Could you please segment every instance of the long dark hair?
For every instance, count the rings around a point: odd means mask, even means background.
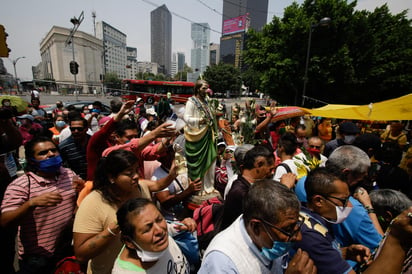
[[[137,163],[138,159],[135,154],[130,151],[122,150],[114,150],[106,157],[102,157],[99,161],[96,169],[94,178],[93,189],[99,191],[102,195],[109,203],[114,204],[121,201],[115,194],[112,189],[112,184],[110,181],[110,177],[116,177],[122,172],[126,169],[133,165]]]

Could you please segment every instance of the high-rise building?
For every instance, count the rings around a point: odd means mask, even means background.
[[[216,65],[219,63],[220,59],[220,45],[215,43],[210,43],[209,48],[209,65]]]
[[[198,71],[203,74],[209,64],[209,54],[210,32],[210,27],[208,23],[191,23],[191,37],[193,42],[193,46],[191,50],[191,66],[194,71]]]
[[[185,54],[182,52],[177,52],[177,66],[178,72],[180,72],[184,70],[185,60]]]
[[[177,68],[177,55],[174,51],[172,55],[171,70],[171,75],[172,77],[176,75],[178,71]]]
[[[151,62],[154,62],[158,64],[160,68],[159,72],[170,76],[171,72],[172,48],[172,17],[170,12],[167,8],[165,4],[156,9],[151,12]]]
[[[56,26],[53,26],[40,43],[40,47],[41,63],[35,69],[35,79],[54,79],[61,89],[67,92],[72,92],[77,89],[81,93],[91,93],[95,89],[100,89],[101,85],[100,80],[100,75],[102,72],[102,41],[91,35],[81,31],[76,31],[72,39],[74,46],[65,44],[70,34],[70,29]],[[79,65],[76,80],[77,86],[74,86],[74,77],[70,70],[70,62],[73,61],[73,53],[75,62]]]
[[[241,53],[244,48],[245,42],[245,34],[249,27],[254,29],[260,31],[267,22],[268,0],[224,0],[223,3],[222,32],[220,47],[220,61],[225,63],[232,64],[236,67],[242,69],[242,58]]]
[[[157,63],[147,62],[137,62],[137,71],[143,73],[152,73],[155,75],[159,74],[158,73],[158,65]]]
[[[129,79],[134,79],[136,78],[137,68],[137,48],[131,47],[127,47],[127,57],[126,74],[126,78]]]
[[[267,22],[268,6],[268,0],[223,0],[223,8],[222,27],[225,21],[236,17],[246,15],[244,14],[249,14],[250,28],[255,30],[260,31]]]
[[[127,36],[123,33],[117,29],[103,21],[96,23],[96,35],[99,39],[103,40],[103,52],[104,74],[109,73],[116,73],[119,78],[122,79],[126,78],[126,69],[127,59],[126,40]]]

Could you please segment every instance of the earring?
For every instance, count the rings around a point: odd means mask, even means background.
[[[115,183],[114,180],[110,180],[110,183],[113,184]]]

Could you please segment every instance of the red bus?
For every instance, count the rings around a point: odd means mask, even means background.
[[[178,81],[161,81],[139,80],[133,80],[127,79],[122,81],[122,100],[136,100],[137,97],[141,97],[144,101],[149,104],[153,104],[155,101],[159,101],[161,97],[166,97],[168,92],[170,92],[172,100],[179,103],[185,103],[189,97],[193,96],[194,90],[194,83],[190,82]]]

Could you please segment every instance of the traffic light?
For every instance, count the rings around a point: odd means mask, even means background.
[[[70,72],[74,75],[78,74],[78,69],[79,65],[76,63],[78,62],[72,61],[70,63]]]
[[[3,25],[0,25],[0,57],[9,57],[9,52],[12,51],[8,48],[7,41],[6,42],[8,34],[5,31],[5,29]]]

